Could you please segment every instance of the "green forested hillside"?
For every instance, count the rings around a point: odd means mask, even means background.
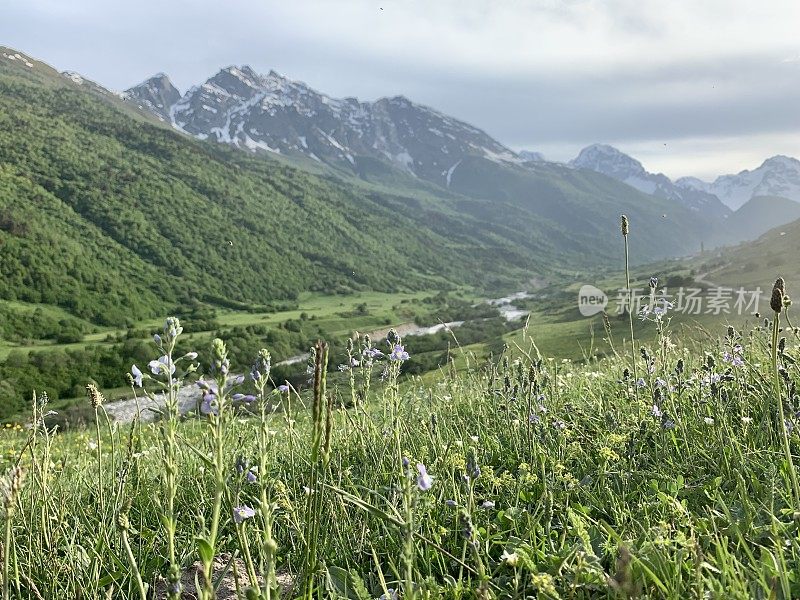
[[[386,290],[429,287],[468,282],[490,284],[538,269],[530,248],[520,248],[473,217],[459,214],[448,200],[344,182],[335,175],[315,175],[279,162],[192,140],[152,123],[46,69],[0,59],[0,275],[3,281],[0,298],[58,305],[75,315],[104,325],[161,314],[184,297],[262,304],[275,299],[293,298],[301,291],[337,291],[368,288]],[[548,252],[544,242],[537,249],[540,256]]]

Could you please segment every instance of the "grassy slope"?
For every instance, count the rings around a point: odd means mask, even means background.
[[[714,283],[735,288],[743,286],[749,290],[760,286],[768,297],[775,279],[780,275],[787,280],[787,290],[790,295],[800,282],[800,263],[797,258],[800,254],[800,219],[790,223],[772,229],[754,241],[723,249],[708,256],[697,259],[690,264],[698,271],[708,273],[707,278]]]
[[[737,240],[751,240],[759,237],[771,229],[792,222],[800,217],[800,203],[780,197],[770,196],[756,196],[744,204],[728,218],[727,224]]]

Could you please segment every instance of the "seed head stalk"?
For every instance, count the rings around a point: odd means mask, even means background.
[[[90,383],[86,387],[87,393],[95,415],[95,426],[97,458],[97,478],[98,494],[99,512],[102,519],[105,519],[105,502],[103,488],[102,442],[100,430],[100,416],[99,412],[104,400],[102,395],[95,385]]]
[[[634,393],[638,401],[638,387],[635,382],[638,381],[636,362],[637,364],[632,310],[633,308],[633,295],[630,284],[629,251],[628,237],[629,231],[629,223],[626,215],[621,215],[621,231],[624,240],[625,260],[626,287],[628,294],[628,313],[632,355],[632,368],[634,383]]]
[[[778,278],[773,288],[770,305],[774,313],[772,332],[771,354],[775,393],[777,398],[783,449],[792,486],[794,507],[796,511],[800,502],[800,488],[793,462],[789,440],[789,434],[783,404],[783,397],[782,385],[778,365],[778,338],[781,312],[791,303],[785,292],[785,284],[783,278]]]
[[[324,482],[324,472],[330,456],[330,431],[331,407],[326,397],[326,373],[328,357],[328,345],[324,342],[318,341],[313,351],[314,365],[314,393],[312,411],[313,425],[311,451],[311,470],[304,527],[305,550],[303,563],[303,598],[311,600],[314,593],[314,582],[318,568],[318,548],[322,503],[322,493]],[[322,409],[327,406],[324,416]]]

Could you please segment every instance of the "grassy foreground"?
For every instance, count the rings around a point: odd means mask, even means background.
[[[3,481],[3,590],[6,597],[43,598],[239,597],[244,598],[558,598],[659,597],[791,598],[800,596],[800,507],[795,478],[798,410],[796,392],[798,342],[794,329],[782,330],[775,345],[770,321],[748,332],[723,331],[718,344],[686,348],[670,334],[668,316],[647,322],[656,332],[653,343],[635,350],[618,347],[612,357],[584,364],[542,359],[530,337],[497,363],[481,363],[462,355],[460,370],[444,369],[433,384],[398,376],[413,343],[360,340],[348,346],[355,366],[342,372],[349,385],[325,386],[325,344],[316,347],[313,397],[271,387],[268,353],[255,356],[252,377],[242,385],[230,376],[224,343],[214,341],[210,364],[201,366],[209,383],[200,416],[179,422],[172,411],[176,387],[197,368],[194,355],[172,357],[181,326],[170,319],[155,354],[163,357],[142,375],[143,390],[165,391],[169,400],[161,423],[122,427],[105,422],[100,392],[89,390],[99,416],[97,430],[59,434],[42,427],[43,400],[35,402],[31,429],[6,428],[0,435],[6,471]]]

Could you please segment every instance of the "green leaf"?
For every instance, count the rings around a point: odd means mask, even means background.
[[[203,563],[208,563],[212,561],[214,556],[214,550],[211,544],[206,540],[202,538],[197,538],[198,553]]]

